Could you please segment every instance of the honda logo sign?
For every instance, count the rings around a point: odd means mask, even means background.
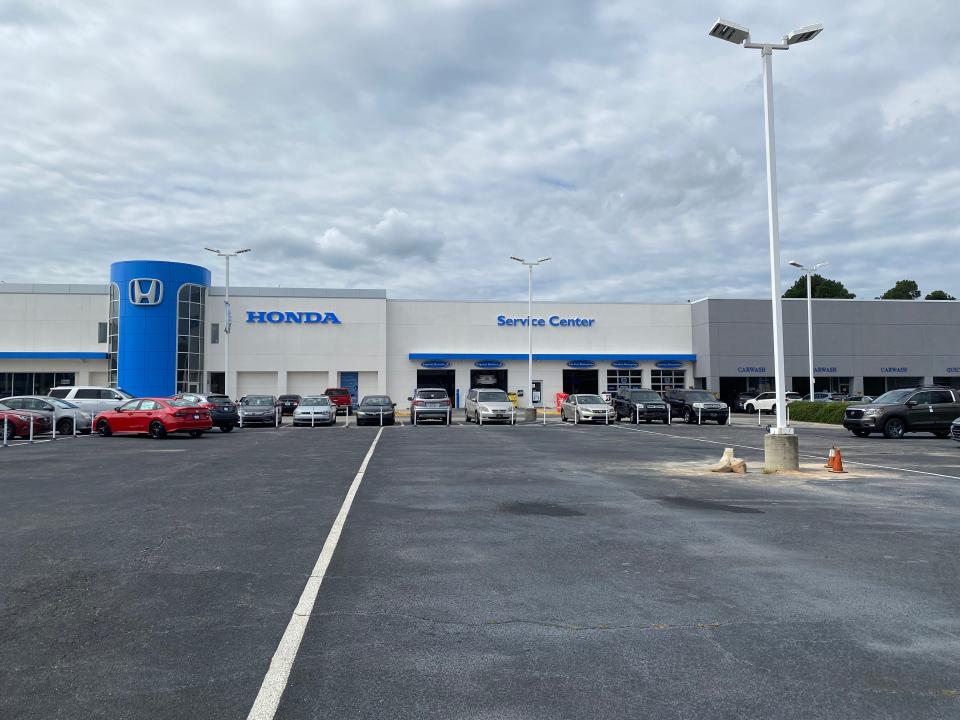
[[[142,278],[131,279],[129,286],[129,300],[131,304],[152,306],[161,304],[163,296],[163,285],[162,281],[158,279]]]

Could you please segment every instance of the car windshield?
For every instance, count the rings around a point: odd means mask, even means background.
[[[300,399],[300,396],[294,395],[282,395],[278,397],[280,398],[278,399],[286,401],[292,400],[296,400]]]
[[[331,404],[330,399],[326,396],[309,396],[307,397],[303,397],[299,403],[300,407],[307,407],[328,406]]]
[[[269,407],[274,405],[275,403],[273,398],[269,396],[248,396],[243,402],[243,404],[248,406]]]
[[[48,398],[48,401],[60,408],[65,409],[79,409],[76,405],[67,401],[57,398]]]
[[[716,398],[710,393],[706,391],[702,391],[700,392],[691,392],[687,394],[687,399],[696,402],[715,402]]]
[[[606,404],[602,398],[598,395],[577,395],[579,405],[580,404]]]
[[[422,399],[433,400],[446,399],[447,395],[446,391],[441,389],[434,390],[422,390],[418,392],[418,397]]]
[[[497,390],[499,391],[482,391],[478,393],[478,402],[511,402],[506,392]]]
[[[390,398],[387,396],[370,396],[363,398],[361,405],[366,406],[374,406],[379,407],[392,405]]]
[[[214,404],[219,404],[230,403],[231,401],[229,397],[225,395],[208,395],[207,398],[207,402]]]
[[[175,399],[167,401],[171,406],[176,407],[196,407],[197,403],[192,401],[180,398],[182,399]]]
[[[632,401],[637,402],[660,402],[661,400],[660,396],[656,393],[652,391],[632,391],[629,396]]]
[[[883,405],[884,404],[899,404],[905,402],[907,399],[914,391],[913,389],[902,389],[898,390],[894,390],[883,394],[874,400],[873,404]]]
[[[8,411],[12,410],[12,408],[3,403],[0,403],[0,410]]]

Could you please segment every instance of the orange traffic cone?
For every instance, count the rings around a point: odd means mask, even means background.
[[[828,453],[828,457],[826,463],[823,467],[829,469],[833,467],[835,457],[837,450],[836,446],[832,446]]]
[[[828,472],[835,473],[847,473],[843,468],[841,451],[837,448],[834,455],[833,459],[833,463]]]

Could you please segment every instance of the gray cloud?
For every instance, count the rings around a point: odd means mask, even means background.
[[[0,76],[5,108],[0,117],[0,237],[4,252],[0,280],[103,282],[111,260],[147,256],[208,264],[219,277],[220,266],[202,252],[203,245],[252,246],[256,251],[236,264],[235,283],[387,287],[393,297],[521,297],[526,293],[522,270],[506,259],[513,254],[549,254],[555,258],[536,273],[538,296],[558,299],[680,301],[710,295],[766,296],[769,292],[759,55],[705,36],[717,9],[706,3],[660,5],[623,0],[540,3],[451,0],[243,3],[243,2],[5,3],[0,10],[0,63],[20,71]],[[774,56],[783,259],[830,260],[832,274],[861,297],[876,296],[902,277],[916,278],[923,289],[960,290],[947,254],[958,243],[960,87],[953,79],[960,55],[952,36],[960,8],[929,0],[898,6],[817,1],[787,10],[754,0],[737,0],[722,12],[753,27],[755,37],[774,40],[787,29],[819,20],[827,29],[815,42]],[[492,276],[490,282],[474,282],[477,267]]]

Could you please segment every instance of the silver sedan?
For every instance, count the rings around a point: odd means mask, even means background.
[[[303,425],[332,425],[336,423],[336,409],[328,396],[323,395],[307,396],[302,397],[298,406],[294,409],[292,422],[294,426]]]
[[[593,422],[599,422],[610,423],[615,422],[615,410],[606,403],[600,395],[594,394],[571,394],[561,404],[561,422],[572,421],[576,423]]]
[[[2,399],[0,402],[12,408],[40,413],[50,418],[55,424],[57,434],[72,434],[75,421],[78,434],[90,434],[92,426],[92,414],[83,410],[69,401],[58,398],[43,396],[27,395],[29,396],[16,396]]]

